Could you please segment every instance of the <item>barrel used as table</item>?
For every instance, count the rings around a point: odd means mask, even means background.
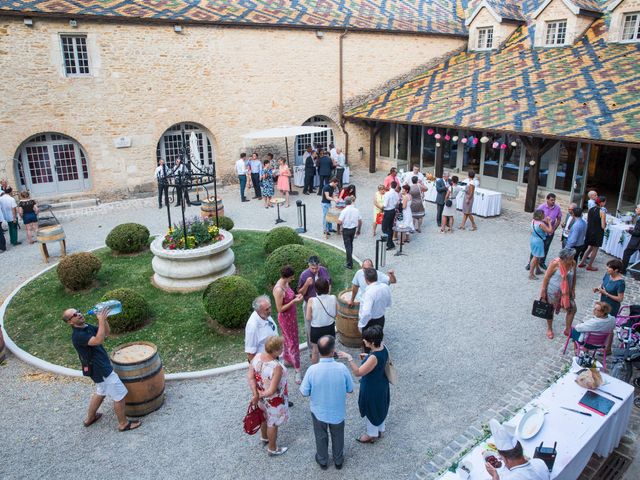
[[[201,209],[201,216],[204,218],[215,218],[217,209],[219,217],[224,215],[224,207],[222,199],[219,196],[216,201],[214,197],[209,197],[204,201],[202,202]]]
[[[358,301],[354,301],[354,305],[350,307],[348,303],[351,298],[351,290],[349,289],[339,293],[337,297],[337,304],[336,327],[338,334],[338,340],[344,345],[350,347],[357,347],[361,346],[362,342],[361,334],[358,328],[359,312],[360,305]]]
[[[40,246],[41,253],[45,262],[48,262],[49,258],[47,243],[54,242],[60,242],[60,247],[61,257],[66,256],[66,236],[63,228],[60,224],[42,227],[38,228],[36,239]]]
[[[4,362],[6,358],[6,348],[2,332],[2,329],[0,329],[0,363]]]
[[[162,406],[164,399],[165,380],[163,366],[156,346],[149,342],[134,342],[117,347],[111,356],[114,370],[122,381],[128,390],[125,400],[125,415],[134,417],[143,416],[156,410]]]

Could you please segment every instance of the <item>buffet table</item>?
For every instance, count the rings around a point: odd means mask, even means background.
[[[478,187],[475,192],[475,196],[472,210],[472,214],[484,217],[499,216],[501,212],[501,205],[502,193]],[[435,182],[428,181],[425,182],[428,189],[424,196],[425,200],[435,204],[437,193],[435,186]],[[462,210],[462,206],[464,201],[464,192],[460,191],[455,201],[457,210]]]
[[[293,182],[295,186],[300,187],[304,187],[304,171],[305,167],[302,165],[294,166]],[[343,176],[343,184],[349,183],[350,171],[349,167],[345,167],[345,170]],[[315,174],[314,181],[314,187],[319,186],[319,176]]]
[[[625,250],[632,236],[628,232],[628,230],[633,228],[633,226],[622,223],[612,223],[607,225],[605,232],[605,236],[603,240],[602,248],[605,252],[618,258],[622,259]],[[640,252],[635,252],[631,258],[631,263],[634,263],[640,260]]]
[[[605,382],[599,389],[621,397],[622,401],[605,394],[596,392],[615,403],[609,413],[605,417],[592,412],[591,417],[562,409],[562,406],[585,412],[589,411],[577,403],[587,390],[581,387],[575,382],[576,374],[570,371],[547,389],[537,398],[529,403],[512,419],[506,422],[507,426],[517,426],[525,411],[535,407],[540,408],[546,412],[542,426],[538,432],[527,440],[519,438],[526,456],[533,457],[535,448],[543,442],[545,447],[552,447],[557,442],[557,456],[550,479],[575,480],[584,469],[594,453],[602,457],[608,457],[618,445],[627,428],[633,406],[634,388],[630,385],[605,374],[602,375]],[[485,468],[482,451],[488,447],[484,441],[459,460],[459,465],[466,464],[471,470],[469,480],[487,480],[491,478]],[[447,471],[440,479],[459,479],[464,477]],[[505,470],[504,465],[497,473]],[[486,442],[493,442],[491,436]]]

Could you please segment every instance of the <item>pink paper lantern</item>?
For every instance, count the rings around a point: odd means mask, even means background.
[[[479,141],[480,140],[476,137],[474,137],[472,143],[474,144],[472,145],[477,145]]]
[[[444,139],[447,141],[451,140],[451,139],[450,135],[446,134],[448,135],[445,135]]]
[[[437,140],[441,139],[441,133],[440,135],[439,133],[435,135],[435,137]]]
[[[434,131],[433,129],[428,129],[427,131],[428,135],[433,135]]]
[[[464,136],[461,140],[461,143],[466,144],[468,141],[469,140],[465,137]]]
[[[503,143],[504,144],[501,144],[500,148],[503,150],[507,149],[507,144]]]
[[[497,142],[493,142],[492,147],[493,148],[495,149],[499,147],[500,144]]]

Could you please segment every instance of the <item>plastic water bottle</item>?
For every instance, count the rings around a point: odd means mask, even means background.
[[[89,315],[94,315],[106,308],[110,309],[108,316],[116,315],[122,312],[122,305],[120,301],[116,300],[110,300],[103,302],[99,303],[92,307],[87,313]]]

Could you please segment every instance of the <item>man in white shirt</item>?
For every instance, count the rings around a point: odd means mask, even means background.
[[[189,173],[188,169],[182,162],[179,157],[176,161],[175,166],[172,173],[175,177],[176,191],[177,199],[176,206],[180,206],[183,201],[190,206],[191,204],[188,192],[188,186],[184,185],[188,182],[187,177]]]
[[[418,184],[424,184],[425,180],[424,176],[419,169],[419,165],[415,164],[414,163],[412,171],[406,172],[403,177],[403,185],[412,185],[412,179],[414,176],[418,177]]]
[[[570,203],[567,209],[567,214],[564,221],[561,223],[562,231],[561,242],[562,248],[565,248],[566,242],[569,236],[572,225],[575,219],[573,213],[573,209],[577,207],[577,203]]]
[[[277,327],[271,316],[271,302],[268,296],[262,295],[254,300],[252,305],[254,310],[246,324],[245,329],[245,350],[249,364],[257,353],[263,353],[265,350],[265,343],[268,337],[278,335]]]
[[[358,209],[353,204],[353,197],[348,197],[344,200],[346,206],[340,214],[338,220],[338,224],[342,226],[342,230],[343,240],[346,252],[346,263],[345,268],[349,269],[353,269],[353,260],[352,256],[353,248],[353,242],[356,236],[360,236],[362,224],[362,217]]]
[[[239,160],[237,160],[235,165],[236,173],[238,177],[240,186],[240,193],[242,202],[246,202],[250,201],[245,197],[245,190],[247,183],[247,177],[248,169],[246,157],[246,153],[242,152],[240,156]]]
[[[598,193],[597,192],[592,190],[588,192],[588,205],[587,209],[591,209],[592,207],[596,206],[596,201],[598,197]]]
[[[4,217],[1,208],[0,211],[0,253],[7,251],[6,250],[6,241],[4,235],[3,223],[5,222],[5,218]]]
[[[333,161],[336,166],[336,177],[339,183],[339,188],[342,188],[343,184],[343,178],[345,170],[346,163],[346,159],[344,154],[339,147],[334,150],[332,150],[331,157]]]
[[[14,246],[23,243],[18,241],[17,203],[12,195],[12,187],[6,187],[5,191],[0,191],[0,208],[2,211],[2,215],[8,226],[10,242]]]
[[[359,313],[359,318],[358,327],[361,332],[368,327],[374,325],[379,325],[384,328],[386,309],[391,306],[391,291],[389,285],[378,283],[377,271],[373,268],[369,268],[364,271],[365,280],[367,287],[362,297]]]
[[[162,209],[162,204],[163,198],[166,199],[166,204],[169,205],[168,196],[168,191],[169,185],[163,181],[163,180],[169,173],[167,168],[165,164],[165,160],[161,158],[155,171],[155,177],[157,181],[158,185],[158,199],[159,209]]]
[[[373,269],[374,265],[372,260],[367,258],[368,259],[363,260],[361,269],[357,271],[352,280],[352,294],[349,302],[349,306],[353,306],[356,301],[360,302],[362,300],[362,296],[367,288],[364,271],[369,268]],[[388,270],[387,274],[377,270],[377,282],[388,285],[397,283],[397,281],[394,270]]]
[[[383,233],[387,235],[387,250],[391,250],[395,248],[395,245],[393,241],[393,228],[396,212],[396,208],[399,201],[399,196],[396,190],[398,186],[397,182],[393,181],[390,184],[390,188],[383,196],[383,216],[382,225],[381,225]]]

